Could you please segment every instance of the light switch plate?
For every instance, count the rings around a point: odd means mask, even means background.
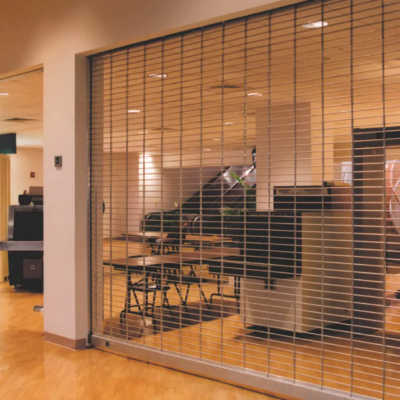
[[[55,156],[55,167],[62,167],[62,156]]]

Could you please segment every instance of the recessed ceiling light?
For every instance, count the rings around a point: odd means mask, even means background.
[[[165,78],[169,75],[166,74],[154,73],[150,74],[147,76],[154,78]]]
[[[262,93],[254,92],[250,93],[248,93],[247,96],[251,96],[258,97],[263,95]]]
[[[314,29],[321,28],[329,25],[328,22],[324,21],[311,21],[302,25],[303,28]]]
[[[128,109],[128,113],[141,113],[141,110],[133,109],[129,110]]]
[[[219,89],[223,90],[228,89],[240,89],[240,86],[229,84],[224,84],[222,85],[212,86],[211,89]]]
[[[224,125],[232,125],[236,123],[233,122],[225,122]]]
[[[10,94],[8,93],[1,92],[0,95],[1,96],[7,96]]]

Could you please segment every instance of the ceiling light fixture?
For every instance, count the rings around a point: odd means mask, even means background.
[[[153,74],[149,74],[148,76],[154,78],[165,78],[169,76],[167,74],[151,73]]]
[[[133,109],[129,110],[128,109],[128,113],[141,113],[141,110]]]
[[[219,89],[223,90],[228,89],[240,89],[240,86],[229,84],[224,84],[222,85],[212,86],[211,89]]]
[[[21,122],[23,123],[28,122],[35,121],[35,119],[31,119],[25,118],[13,117],[15,118],[9,118],[4,120],[4,121],[9,122]]]
[[[1,96],[7,96],[10,94],[8,93],[1,92],[0,95]]]
[[[259,97],[263,95],[262,93],[254,92],[250,93],[248,93],[247,96],[250,96]]]
[[[211,149],[204,149],[204,151],[211,151]]]
[[[236,123],[232,122],[225,122],[224,125],[233,125]]]
[[[302,25],[303,28],[311,29],[315,29],[325,27],[329,25],[328,22],[324,21],[311,21]]]

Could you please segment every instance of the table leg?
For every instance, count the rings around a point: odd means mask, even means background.
[[[125,330],[126,328],[126,315],[129,310],[131,303],[131,298],[132,282],[131,273],[132,272],[128,271],[127,276],[126,287],[125,308],[121,311],[120,316],[120,324],[121,332],[125,331],[124,330],[123,327],[125,324]]]
[[[210,304],[212,304],[212,300],[213,296],[218,296],[222,298],[226,297],[229,298],[233,298],[237,300],[239,303],[240,297],[240,277],[238,276],[234,276],[234,295],[230,295],[224,294],[221,291],[221,275],[217,273],[217,292],[210,295]]]
[[[149,273],[145,273],[144,282],[144,289],[145,293],[144,294],[144,305],[143,303],[144,316],[147,315],[147,311],[149,303],[148,300],[148,291],[147,291],[149,280],[150,275]]]

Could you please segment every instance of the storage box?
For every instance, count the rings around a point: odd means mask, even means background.
[[[23,262],[23,279],[34,279],[39,280],[43,279],[43,260],[41,259],[24,259]]]

